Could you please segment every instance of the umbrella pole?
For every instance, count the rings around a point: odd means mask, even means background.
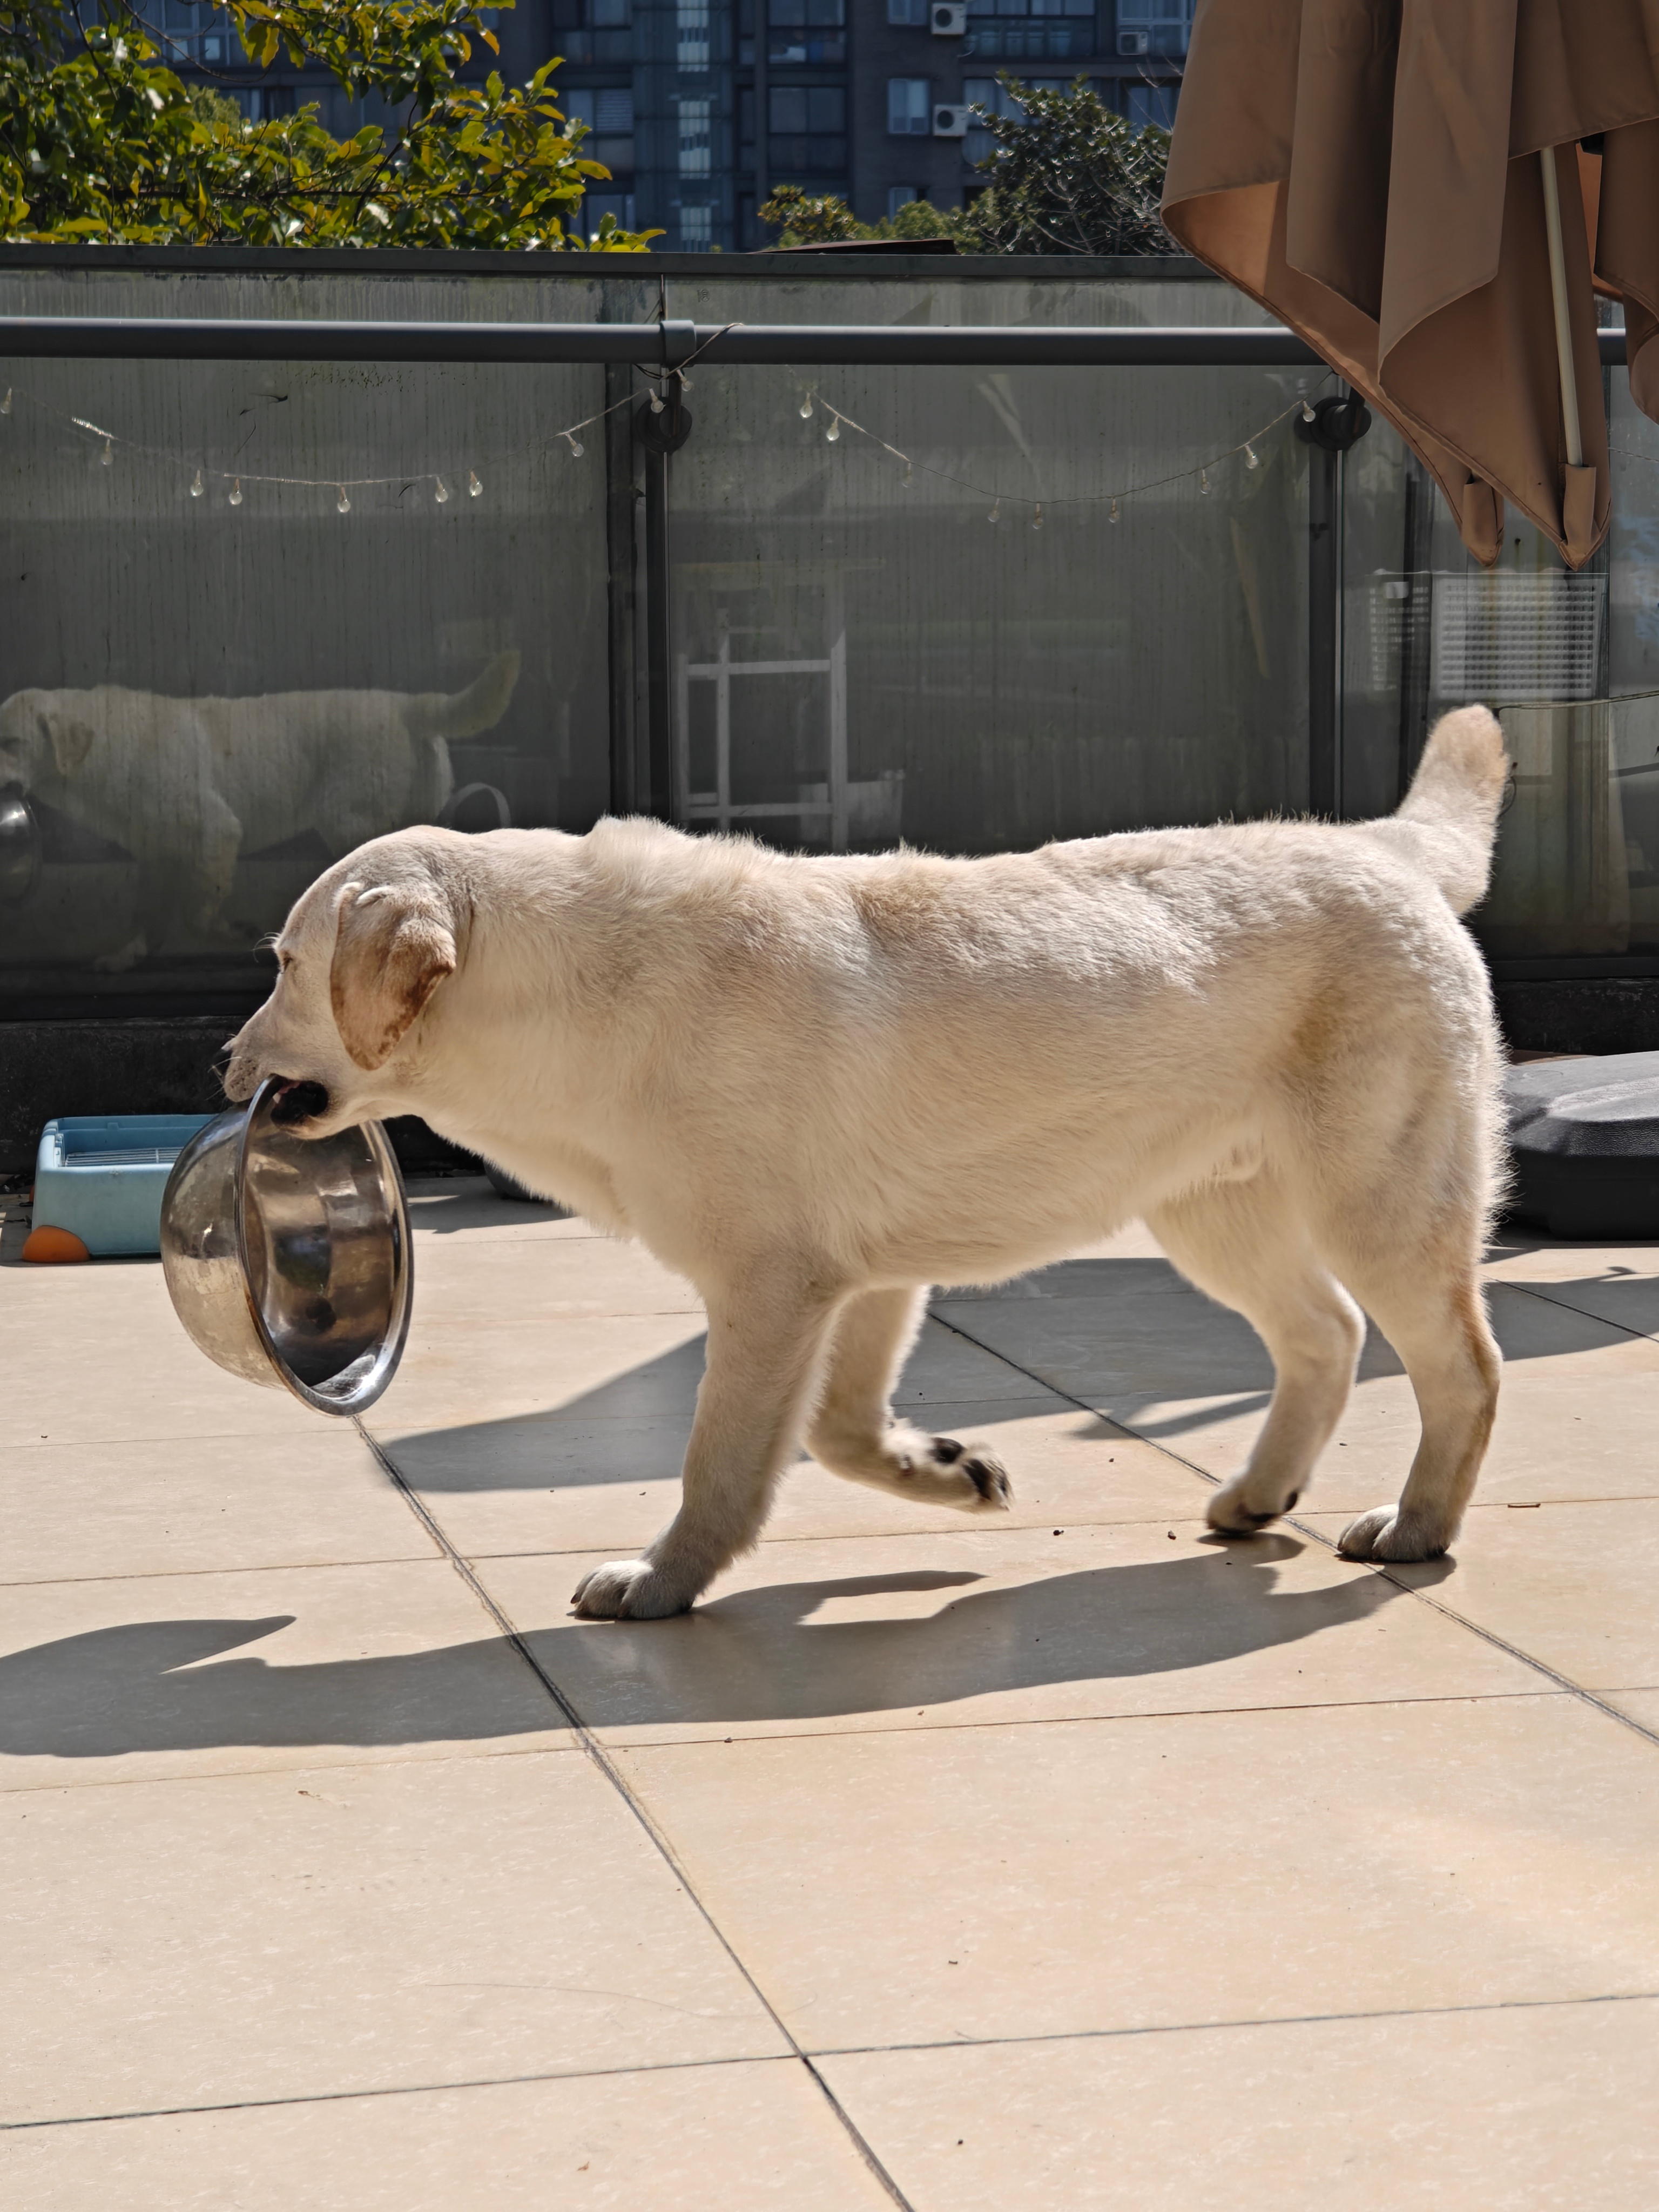
[[[1540,151],[1547,235],[1550,268],[1567,465],[1576,468],[1583,466],[1583,445],[1568,299],[1559,192],[1554,148],[1546,148]]]

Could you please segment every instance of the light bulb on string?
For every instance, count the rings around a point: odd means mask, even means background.
[[[470,470],[468,473],[468,490],[470,497],[476,499],[482,495],[484,488],[476,473]]]
[[[841,417],[832,411],[830,422],[825,432],[826,442],[833,443],[838,441],[841,436]]]
[[[1034,530],[1043,528],[1043,517],[1042,506],[1040,501],[1036,504],[1031,526]]]
[[[572,459],[581,458],[585,450],[582,442],[577,438],[573,431],[567,430],[559,434],[566,439]]]
[[[1315,410],[1304,396],[1301,402],[1301,415],[1304,421],[1310,423],[1315,421]]]
[[[350,511],[351,503],[344,486],[340,484],[337,489],[337,511],[343,515]]]
[[[447,503],[451,495],[449,489],[441,475],[438,473],[434,479],[434,495],[435,502],[440,505]]]
[[[228,497],[228,504],[233,507],[240,507],[243,502],[243,495],[239,477],[234,479],[233,487]]]
[[[688,371],[683,370],[676,372],[683,392],[690,392],[693,388],[691,378]]]
[[[9,386],[0,401],[0,416],[9,416],[13,409],[13,390]]]
[[[1000,500],[999,495],[995,500],[988,517],[988,521],[994,525],[1000,521]]]
[[[814,413],[812,392],[809,388],[804,395],[799,410],[801,420],[810,420]]]
[[[1200,469],[1200,490],[1201,495],[1208,495],[1210,489],[1206,469]]]
[[[902,488],[909,489],[913,487],[913,467],[911,462],[907,458],[904,471],[901,482]]]
[[[648,394],[650,410],[654,414],[659,414],[665,411],[665,403],[659,391],[654,385],[648,388]]]
[[[1115,497],[1110,501],[1109,521],[1115,526],[1119,522],[1120,518],[1118,500]]]
[[[106,434],[104,448],[100,465],[106,468],[112,465],[114,441],[112,437]]]
[[[190,495],[192,499],[199,499],[204,496],[205,489],[203,470],[198,466],[194,472],[190,487]]]
[[[1251,442],[1246,441],[1243,450],[1245,455],[1247,467],[1253,471],[1258,468],[1260,465],[1259,459]]]

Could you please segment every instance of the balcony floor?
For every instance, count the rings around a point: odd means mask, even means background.
[[[1385,1573],[1334,1557],[1345,1517],[1397,1492],[1416,1429],[1405,1378],[1378,1341],[1304,1511],[1254,1540],[1207,1540],[1202,1505],[1259,1424],[1271,1375],[1250,1331],[1182,1284],[1140,1231],[999,1294],[939,1300],[902,1386],[934,1428],[991,1439],[1013,1474],[1016,1508],[995,1526],[902,1505],[800,1465],[755,1554],[676,1622],[576,1624],[567,1598],[587,1565],[634,1551],[669,1515],[702,1358],[696,1299],[642,1254],[465,1180],[419,1185],[416,1320],[399,1380],[360,1432],[219,1374],[183,1337],[154,1261],[0,1270],[5,1457],[0,1682],[5,2196],[30,2212],[510,2212],[657,2203],[676,2212],[1114,2206],[1178,2212],[1633,2206],[1659,2199],[1650,2091],[1659,2063],[1659,1250],[1506,1240],[1490,1263],[1494,1321],[1510,1363],[1496,1444],[1454,1559]]]

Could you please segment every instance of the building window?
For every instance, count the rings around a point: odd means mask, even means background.
[[[928,27],[928,0],[887,0],[887,21],[890,25],[899,27]]]
[[[846,59],[845,0],[768,0],[769,59],[775,64],[840,64]]]
[[[696,206],[682,206],[678,211],[677,226],[679,249],[687,252],[708,252],[713,245],[713,208],[707,205]]]
[[[707,71],[711,65],[710,16],[708,0],[676,0],[677,64],[682,71]]]
[[[1096,44],[1095,0],[968,0],[970,27],[969,51],[983,59],[1060,59],[1093,52]]]
[[[921,188],[916,185],[906,184],[890,186],[888,190],[886,211],[889,220],[896,217],[902,207],[914,204],[922,198]]]
[[[570,228],[579,231],[584,224],[590,235],[596,234],[605,214],[612,215],[620,228],[631,230],[636,228],[635,195],[590,191],[585,197],[580,214]]]
[[[585,124],[590,134],[580,148],[583,156],[599,161],[614,173],[632,172],[635,165],[633,92],[627,88],[574,88],[563,95],[563,110],[569,122]]]
[[[802,177],[845,170],[847,165],[846,94],[842,87],[771,88],[769,93],[769,163],[773,172]]]
[[[1121,32],[1146,32],[1147,51],[1162,54],[1185,54],[1189,41],[1194,0],[1118,0],[1117,20]]]
[[[712,175],[712,124],[713,103],[709,99],[681,99],[678,104],[678,173],[682,178],[705,178]]]
[[[925,78],[890,78],[888,82],[888,129],[890,135],[928,135],[931,130],[932,80]]]
[[[156,16],[150,17],[160,34],[161,64],[168,67],[206,66],[219,69],[229,65],[251,67],[227,15],[217,7],[193,4],[193,0],[162,0]]]
[[[1173,84],[1154,85],[1130,82],[1125,86],[1127,114],[1131,124],[1137,131],[1150,125],[1169,132],[1173,129],[1179,86]]]

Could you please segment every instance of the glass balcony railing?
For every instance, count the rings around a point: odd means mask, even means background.
[[[720,258],[526,273],[523,258],[304,257],[210,267],[137,254],[119,269],[19,248],[0,255],[0,310],[12,315],[441,322],[449,358],[386,359],[367,328],[353,358],[207,360],[18,355],[0,365],[0,787],[27,793],[37,833],[33,864],[0,866],[0,1012],[233,1009],[264,992],[264,939],[307,882],[355,843],[414,821],[583,829],[618,807],[818,852],[911,844],[974,854],[1152,824],[1307,810],[1364,815],[1394,806],[1434,716],[1474,697],[1498,708],[1516,764],[1492,893],[1474,923],[1499,974],[1659,972],[1659,439],[1613,368],[1615,523],[1608,546],[1577,576],[1528,528],[1512,526],[1496,572],[1474,569],[1420,469],[1380,423],[1339,464],[1296,435],[1301,398],[1333,386],[1323,367],[1295,356],[1053,365],[1035,357],[1043,331],[1261,324],[1248,302],[1182,268],[885,262],[879,274]],[[672,318],[743,328],[692,368],[692,434],[669,459],[652,452],[640,363],[657,360],[659,278]],[[642,331],[635,360],[465,358],[467,323]],[[751,357],[770,323],[891,337],[890,358],[829,358],[802,334],[783,360]],[[951,357],[958,325],[1007,331],[1003,358]],[[1340,516],[1340,557],[1312,524]]]

